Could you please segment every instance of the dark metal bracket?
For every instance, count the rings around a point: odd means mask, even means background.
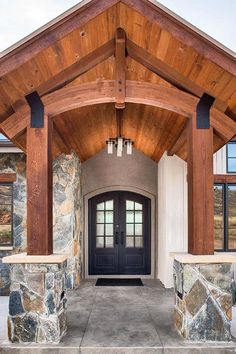
[[[204,93],[200,99],[198,103],[196,111],[197,115],[196,123],[197,125],[197,129],[209,129],[210,127],[210,109],[213,104],[215,100],[215,98],[205,93]]]
[[[44,126],[44,106],[39,94],[35,91],[25,97],[28,104],[29,104],[31,111],[31,115],[30,124],[31,128],[43,128]]]

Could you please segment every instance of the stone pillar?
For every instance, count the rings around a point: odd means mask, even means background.
[[[230,322],[232,318],[232,301],[231,284],[232,280],[231,267],[232,263],[204,263],[204,257],[203,262],[197,263],[187,263],[180,259],[180,261],[177,256],[174,262],[174,279],[175,301],[174,317],[175,325],[179,333],[186,339],[193,341],[231,341]]]
[[[29,256],[20,254],[4,258],[4,262],[10,264],[11,274],[11,283],[9,303],[8,330],[9,340],[14,343],[59,343],[62,337],[65,335],[67,327],[66,316],[66,305],[67,301],[66,296],[65,277],[66,257],[53,255],[51,256]]]

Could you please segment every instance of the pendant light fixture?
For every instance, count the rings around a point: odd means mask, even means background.
[[[126,148],[126,154],[128,155],[132,155],[133,149],[133,142],[129,139],[122,137],[122,130],[123,114],[123,110],[119,109],[116,109],[116,113],[117,127],[118,136],[115,138],[110,138],[106,141],[107,147],[107,153],[109,154],[113,154],[114,148],[115,147],[116,149],[117,157],[122,157],[123,151],[124,153],[124,148]]]

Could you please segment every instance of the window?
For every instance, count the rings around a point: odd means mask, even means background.
[[[224,183],[226,184],[215,184],[214,189],[214,221],[215,243],[215,250],[222,251],[236,251],[236,184]]]
[[[232,141],[227,144],[227,172],[230,173],[236,173],[236,141]]]
[[[98,203],[96,207],[96,247],[99,248],[114,248],[114,202],[113,200],[109,200],[109,201]]]
[[[12,230],[13,226],[12,224],[13,206],[13,187],[12,183],[0,183],[0,246],[11,246],[13,242],[12,234],[13,234]]]

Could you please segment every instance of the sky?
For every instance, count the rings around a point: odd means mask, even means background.
[[[32,32],[81,1],[77,0],[0,0],[0,12],[1,16],[0,27],[0,52],[7,48]],[[235,52],[236,52],[236,35],[235,26],[236,0],[159,0],[159,2],[173,11],[183,18],[211,36]]]

